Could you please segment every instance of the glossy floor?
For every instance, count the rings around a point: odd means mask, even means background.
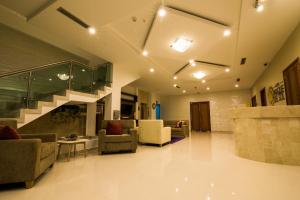
[[[240,158],[234,155],[232,135],[215,133],[211,134],[200,134],[194,133],[192,137],[164,147],[140,146],[136,154],[117,154],[101,156],[90,154],[87,158],[79,157],[68,162],[63,161],[59,162],[40,179],[32,189],[24,189],[20,187],[5,188],[0,190],[0,200],[65,200],[69,199],[76,200],[82,199],[95,200],[172,200],[180,199],[189,200],[300,200],[300,167],[261,163]]]

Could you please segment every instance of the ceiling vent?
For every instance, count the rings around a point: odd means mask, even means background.
[[[245,57],[241,59],[240,65],[244,65],[246,62],[246,58]]]
[[[64,15],[70,19],[84,28],[89,28],[90,26],[74,15],[62,7],[60,7],[56,10],[59,12]]]

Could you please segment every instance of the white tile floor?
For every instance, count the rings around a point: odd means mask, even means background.
[[[92,200],[172,200],[180,199],[185,200],[300,200],[300,167],[261,163],[240,158],[234,155],[234,148],[231,134],[194,134],[189,138],[164,147],[140,146],[136,154],[117,154],[101,156],[94,154],[87,157],[79,157],[68,162],[58,162],[47,174],[42,177],[32,189],[24,189],[20,187],[0,190],[0,200],[81,200],[85,199]]]

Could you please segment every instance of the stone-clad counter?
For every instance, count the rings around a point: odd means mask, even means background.
[[[271,163],[294,165],[300,165],[300,106],[270,106],[268,107],[250,107],[236,108],[233,112],[234,130],[235,146],[237,155],[241,157],[253,160]]]

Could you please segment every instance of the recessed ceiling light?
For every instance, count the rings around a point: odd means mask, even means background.
[[[96,34],[96,29],[93,27],[89,27],[88,30],[88,32],[92,35]]]
[[[207,75],[203,72],[201,71],[199,71],[194,73],[193,72],[193,76],[198,79],[201,79]]]
[[[173,79],[176,80],[177,80],[177,76],[174,76]]]
[[[158,11],[158,14],[161,18],[162,17],[166,16],[167,12],[165,9],[166,8],[161,7]]]
[[[154,68],[150,68],[150,72],[154,72],[155,71]]]
[[[83,72],[85,72],[85,69],[80,70]]]
[[[173,87],[177,87],[177,84],[173,84]]]
[[[204,79],[203,78],[202,83],[206,83],[206,80]]]
[[[223,34],[226,38],[227,37],[231,35],[231,30],[230,29],[225,29],[227,30],[224,30]]]
[[[186,93],[186,90],[181,91],[184,93]]]
[[[142,53],[143,56],[148,56],[148,54],[149,54],[147,50],[144,50]]]
[[[206,90],[210,90],[210,87],[207,87]]]
[[[195,63],[194,59],[190,59],[189,62],[190,64]]]
[[[237,84],[235,84],[235,87],[238,88],[240,86]]]
[[[226,68],[225,71],[226,72],[230,72],[230,68]]]
[[[196,63],[194,62],[190,64],[192,65],[190,66],[195,67],[196,65]]]
[[[49,78],[49,81],[52,81],[52,78]]]
[[[172,48],[177,51],[182,53],[184,52],[191,46],[192,42],[192,41],[181,37],[179,38],[178,38],[169,46]]]
[[[262,12],[264,9],[264,5],[262,4],[258,5],[257,4],[256,11],[258,12]]]

